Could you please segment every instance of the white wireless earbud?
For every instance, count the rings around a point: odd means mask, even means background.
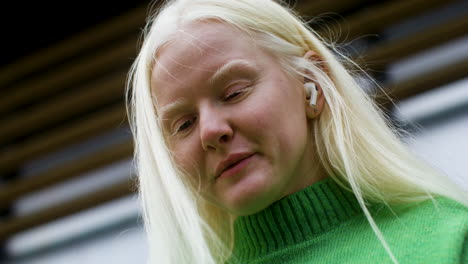
[[[315,83],[311,82],[308,82],[304,84],[304,86],[307,92],[307,94],[310,100],[310,105],[315,108],[316,107],[317,97],[318,91],[317,91]]]

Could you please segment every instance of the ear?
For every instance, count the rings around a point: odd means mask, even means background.
[[[324,59],[318,54],[314,51],[311,50],[307,51],[303,57],[303,58],[315,63],[322,71],[328,75],[329,75],[329,71]]]
[[[307,93],[307,90],[306,93],[305,104],[306,110],[306,114],[309,119],[314,119],[319,117],[324,107],[325,103],[325,99],[324,97],[322,88],[320,84],[314,81],[317,91],[317,99],[315,107],[311,106],[310,103],[310,97]],[[305,59],[319,63],[321,69],[328,75],[328,71],[327,71],[323,62],[324,60],[315,52],[311,50],[309,50],[304,56]],[[304,79],[304,84],[307,82],[312,82],[312,80],[308,79]]]

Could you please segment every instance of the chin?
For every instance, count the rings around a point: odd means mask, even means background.
[[[230,197],[228,205],[230,213],[239,216],[250,215],[258,212],[266,208],[270,205],[275,201],[271,196],[268,191],[264,190],[256,190],[255,192],[251,192],[245,193],[245,191],[242,195],[238,195],[234,197]]]

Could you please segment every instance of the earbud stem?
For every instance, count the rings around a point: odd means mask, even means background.
[[[310,105],[315,108],[316,107],[317,97],[318,91],[317,91],[315,83],[311,82],[308,82],[304,84],[304,85],[308,93],[310,93]]]

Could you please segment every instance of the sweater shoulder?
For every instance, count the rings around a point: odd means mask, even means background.
[[[444,197],[440,196],[433,199],[428,199],[424,201],[415,203],[408,204],[403,206],[396,206],[392,208],[396,214],[400,216],[411,215],[417,215],[426,216],[430,218],[454,218],[462,220],[468,221],[468,207],[454,200]]]
[[[413,263],[427,263],[422,258],[437,260],[441,263],[460,263],[461,259],[466,258],[466,254],[468,230],[468,207],[458,202],[445,197],[438,197],[421,202],[403,206],[398,206],[382,214],[380,218],[381,227],[383,232],[389,239],[390,244],[397,248],[399,255],[404,256],[417,256],[421,261]],[[401,245],[407,245],[402,248]]]
[[[436,227],[439,232],[445,232],[451,229],[454,229],[458,231],[468,231],[468,207],[458,202],[448,198],[439,196],[433,199],[428,199],[424,201],[398,206],[392,206],[381,211],[381,215],[384,219],[387,218],[395,220],[396,219],[406,223],[407,224],[415,224],[416,226],[427,227],[431,226]],[[378,216],[379,212],[375,215]]]

